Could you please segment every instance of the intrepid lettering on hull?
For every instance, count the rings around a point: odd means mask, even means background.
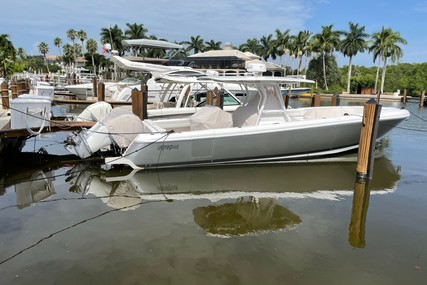
[[[159,146],[158,149],[159,150],[163,151],[166,150],[177,150],[179,147],[179,145],[161,145],[163,146]]]

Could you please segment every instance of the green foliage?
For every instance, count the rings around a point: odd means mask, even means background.
[[[387,75],[384,88],[386,92],[392,92],[400,89],[402,93],[405,88],[407,91],[407,95],[414,96],[419,96],[422,92],[427,90],[427,63],[415,64],[409,64],[405,63],[403,64],[388,66],[387,71]]]
[[[16,50],[13,45],[11,41],[9,39],[7,34],[0,34],[0,76],[6,77],[11,75],[12,73],[13,75],[13,65],[16,58]]]
[[[105,67],[108,65],[107,60],[104,56],[97,53],[94,53],[93,55],[95,66],[100,66]],[[86,63],[85,64],[85,68],[91,70],[93,70],[92,59],[92,57],[90,53],[86,53],[85,56]]]
[[[32,72],[38,72],[43,69],[44,63],[42,56],[30,56],[28,57],[27,66],[27,71]]]
[[[336,60],[334,56],[329,54],[325,55],[326,76],[327,82],[331,85],[328,92],[336,91],[332,93],[341,93],[343,89],[340,76],[340,71],[337,64]],[[307,78],[317,81],[319,87],[323,85],[323,63],[322,56],[318,56],[310,61],[307,72]]]
[[[387,76],[384,83],[384,93],[391,93],[400,90],[402,95],[404,89],[407,89],[407,96],[419,96],[422,92],[427,90],[427,62],[423,63],[417,64],[404,63],[396,65],[391,65],[387,67]],[[355,93],[362,88],[374,88],[375,84],[376,71],[376,67],[353,66],[353,74],[351,84],[351,93]],[[341,67],[341,84],[347,81],[347,74],[348,66]]]

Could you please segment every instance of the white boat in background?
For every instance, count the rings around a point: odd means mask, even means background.
[[[363,113],[363,106],[342,106],[289,109],[285,108],[280,88],[282,84],[296,83],[299,79],[290,79],[275,77],[249,76],[237,76],[235,77],[212,77],[207,79],[223,83],[237,83],[258,89],[258,96],[247,96],[242,105],[231,114],[213,106],[203,108],[190,117],[159,120],[146,119],[142,123],[142,132],[136,136],[119,157],[106,158],[105,162],[110,165],[123,164],[136,168],[160,168],[243,163],[268,162],[295,159],[306,159],[335,154],[357,148],[359,144]],[[410,117],[407,110],[388,107],[384,107],[381,112],[377,138],[380,138],[402,121]],[[70,138],[71,143],[66,146],[67,150],[81,157],[86,157],[92,154],[94,149],[87,143],[93,136],[99,136],[103,134],[95,129]],[[103,137],[110,137],[106,132]],[[115,135],[121,132],[115,130]]]
[[[134,86],[142,84],[139,79],[131,78],[126,78],[117,82],[105,82],[105,97],[110,98],[119,91],[128,86]],[[79,99],[83,100],[90,99],[94,96],[93,87],[93,83],[85,83],[81,84],[65,85],[64,88],[74,94]]]
[[[157,91],[161,94],[153,98],[147,106],[147,112],[148,118],[164,118],[188,116],[193,114],[206,105],[206,99],[208,91],[212,91],[214,95],[212,99],[215,105],[220,105],[222,102],[222,108],[227,112],[232,112],[238,108],[242,103],[239,98],[230,91],[222,84],[208,80],[207,81],[199,80],[198,77],[184,77],[169,73],[155,79],[158,86],[162,85],[162,89]],[[107,102],[103,101],[90,104],[84,111],[73,119],[77,121],[88,121],[99,122],[101,126],[103,121],[114,108]],[[130,86],[126,92],[121,92],[117,97],[113,96],[113,101],[131,101],[131,94],[132,90]],[[246,90],[241,86],[228,84],[227,87],[233,87],[236,92],[241,95],[255,91],[253,90]],[[129,110],[129,114],[132,111],[130,106],[119,107]],[[140,85],[134,88],[140,89]],[[222,100],[220,103],[216,100]]]

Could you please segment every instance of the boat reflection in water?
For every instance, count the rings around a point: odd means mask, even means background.
[[[17,207],[21,209],[32,205],[45,199],[56,193],[55,192],[53,183],[53,176],[51,171],[45,172],[41,170],[36,170],[33,174],[29,179],[19,183],[15,184],[16,202]]]
[[[126,176],[116,177],[109,175],[116,175],[112,172],[104,172],[106,182],[121,181],[126,180],[131,187],[145,199],[171,199],[175,200],[196,199],[208,199],[214,202],[225,198],[238,198],[244,196],[252,196],[258,198],[303,198],[308,197],[326,199],[338,199],[342,196],[352,196],[356,175],[356,163],[358,158],[354,155],[313,162],[291,163],[263,165],[229,166],[198,168],[141,171],[133,172]],[[385,193],[394,191],[396,184],[400,177],[399,173],[387,158],[382,156],[375,159],[374,168],[374,176],[368,185],[373,193]]]
[[[126,168],[114,168],[107,170],[82,164],[76,165],[69,173],[69,182],[73,185],[69,190],[95,195],[110,207],[122,210],[137,209],[143,201],[165,200],[172,201],[203,199],[210,200],[214,204],[195,208],[193,212],[195,223],[209,233],[218,236],[230,236],[254,234],[264,232],[291,229],[302,222],[298,216],[278,203],[279,199],[287,199],[310,198],[336,200],[353,195],[355,187],[357,158],[353,155],[313,162],[262,165],[228,166],[204,168],[137,171]],[[399,172],[386,157],[377,157],[374,164],[374,177],[369,183],[369,189],[371,194],[381,194],[393,192],[400,177]]]
[[[105,182],[104,171],[98,165],[86,164],[83,163],[75,165],[72,169],[67,172],[68,177],[67,180],[71,185],[70,192],[82,193],[82,195],[93,195],[101,199],[109,207],[123,211],[132,210],[138,208],[141,204],[142,198],[130,185],[126,180],[114,182]]]

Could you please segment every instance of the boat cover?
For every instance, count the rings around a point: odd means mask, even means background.
[[[190,128],[192,131],[197,130],[213,129],[222,128],[228,128],[233,126],[232,115],[218,107],[214,106],[208,106],[200,109],[194,114],[189,117],[190,124]]]
[[[107,115],[105,119],[100,122],[107,127],[114,141],[119,147],[123,148],[128,147],[138,134],[143,133],[143,126],[142,122],[139,117],[135,115],[130,111],[125,108],[115,108]]]
[[[87,107],[81,114],[77,116],[76,121],[92,121],[97,122],[103,120],[112,110],[112,106],[108,103],[104,101],[100,101],[92,104]]]

